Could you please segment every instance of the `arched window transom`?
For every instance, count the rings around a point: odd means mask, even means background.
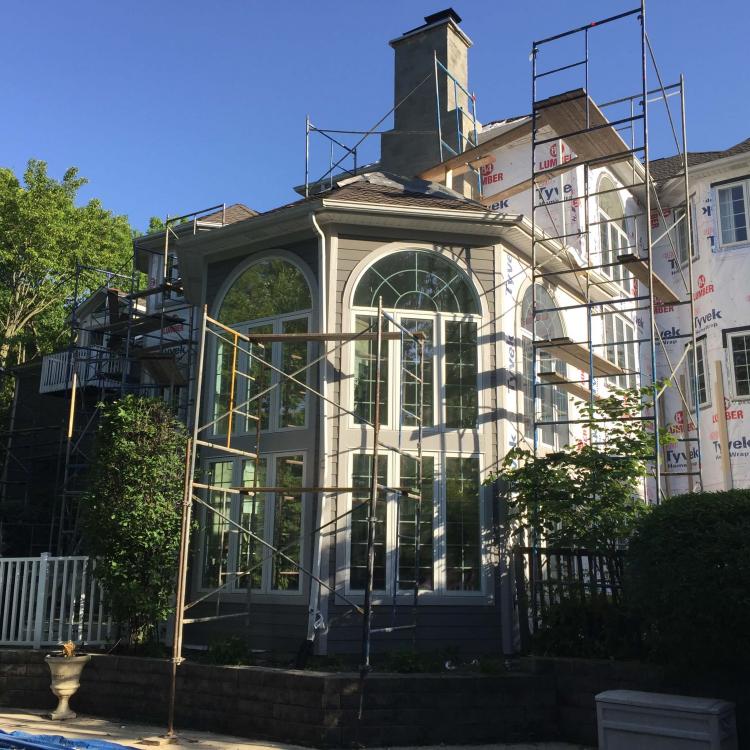
[[[283,259],[272,259],[256,262],[241,274],[232,285],[223,300],[218,315],[219,320],[228,325],[234,325],[245,322],[273,317],[310,309],[312,305],[310,290],[305,277],[297,266]]]
[[[466,277],[454,263],[434,253],[416,250],[393,253],[380,259],[367,270],[358,284],[354,296],[354,305],[377,308],[378,298],[382,297],[385,308],[473,314],[479,314],[478,301]]]

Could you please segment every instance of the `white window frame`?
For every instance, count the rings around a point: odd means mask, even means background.
[[[400,323],[405,319],[430,320],[433,324],[433,422],[422,427],[431,433],[470,429],[481,433],[481,423],[479,418],[483,411],[483,390],[480,385],[480,374],[483,370],[483,344],[479,342],[482,323],[482,315],[458,313],[434,313],[418,310],[388,310],[389,314]],[[446,426],[446,359],[445,355],[446,335],[445,331],[447,322],[474,323],[477,328],[477,375],[475,383],[477,391],[477,426],[471,428]],[[401,339],[382,342],[388,353],[388,370],[386,377],[388,404],[385,419],[380,426],[385,429],[398,429],[401,403]],[[377,317],[377,308],[352,307],[350,319],[350,331],[356,331],[356,318],[360,316]],[[347,409],[354,413],[355,407],[355,377],[351,377],[351,384],[347,389]],[[349,348],[349,372],[356,373],[356,350],[353,342]],[[373,429],[368,425],[357,421],[354,415],[349,413],[347,427]],[[416,426],[409,425],[405,430],[416,430]],[[399,330],[391,325],[391,332]]]
[[[750,245],[750,179],[746,178],[722,184],[715,185],[716,197],[717,225],[716,229],[718,234],[718,244],[720,248],[727,249]],[[738,186],[742,187],[743,192],[747,239],[738,241],[724,243],[723,238],[721,215],[721,210],[720,191]]]
[[[306,576],[301,570],[298,590],[272,589],[272,568],[274,555],[265,547],[261,572],[261,586],[251,588],[252,599],[259,602],[266,601],[297,603],[307,598],[306,585]],[[266,479],[272,487],[276,478],[276,464],[278,459],[302,456],[303,463],[302,487],[309,485],[308,475],[311,469],[306,450],[290,450],[262,453],[261,458],[267,460]],[[196,591],[206,593],[215,589],[217,585],[205,586],[203,580],[203,573],[206,550],[205,539],[206,520],[213,511],[203,507],[199,525],[201,529],[197,570],[195,576],[197,582]],[[239,563],[240,537],[243,533],[230,524],[227,532],[229,540],[225,573],[230,577],[237,572]],[[303,565],[309,550],[306,530],[309,526],[308,493],[301,495],[300,534],[300,558],[297,562]],[[232,487],[242,486],[242,467],[244,458],[228,458],[217,454],[206,459],[203,465],[207,474],[212,463],[232,463]],[[264,501],[263,537],[266,541],[273,540],[274,524],[274,494],[265,493]],[[239,586],[236,578],[221,591],[221,596],[234,600],[247,598],[247,589]],[[241,507],[243,495],[231,493],[229,497],[229,518],[236,523],[240,523]]]
[[[702,362],[704,374],[706,399],[703,401],[698,400],[698,408],[701,409],[711,406],[712,402],[711,382],[708,356],[707,343],[706,338],[702,338],[696,341],[696,357],[699,363]],[[693,383],[693,365],[694,361],[692,356],[688,355],[688,376],[686,379],[690,410],[695,407],[695,397]]]
[[[303,425],[281,426],[281,374],[265,367],[273,387],[270,392],[269,423],[267,428],[262,428],[261,433],[298,431],[308,429],[311,423],[309,390],[305,395],[305,420]],[[283,334],[283,326],[285,322],[306,319],[308,332],[312,331],[313,317],[312,310],[306,310],[241,323],[233,326],[234,330],[246,335],[258,328],[270,325],[274,334]],[[212,341],[211,352],[212,371],[210,380],[211,386],[208,394],[210,414],[213,414],[216,392],[216,381],[219,374],[216,364],[217,360],[219,341]],[[270,345],[272,349],[271,364],[278,369],[283,369],[283,342],[274,342]],[[254,421],[241,430],[236,428],[241,417],[234,415],[233,437],[255,433]],[[226,431],[217,431],[215,425],[210,429],[213,437],[226,436]],[[307,362],[312,361],[312,342],[307,342]],[[239,351],[238,359],[248,359],[249,355]],[[314,368],[306,369],[308,383]],[[240,342],[241,349],[248,349],[248,342]],[[254,408],[250,408],[250,413],[255,414]]]
[[[433,456],[435,477],[433,487],[433,589],[419,588],[419,603],[432,604],[446,604],[467,601],[477,604],[489,604],[493,603],[492,572],[489,556],[490,551],[481,531],[488,527],[491,510],[489,499],[490,488],[483,485],[481,479],[484,469],[484,458],[482,453],[463,453],[452,451],[424,451],[423,456]],[[445,527],[447,512],[447,458],[470,458],[477,459],[479,490],[479,515],[477,533],[479,540],[479,565],[480,587],[473,591],[447,590],[446,543]],[[373,591],[373,604],[380,605],[392,604],[394,600],[395,574],[395,547],[398,530],[398,504],[394,493],[388,493],[386,520],[385,589]],[[354,601],[359,601],[364,598],[364,590],[351,588],[351,522],[352,496],[349,492],[345,497],[347,517],[346,524],[339,536],[336,556],[339,561],[337,577],[345,595]],[[386,455],[388,486],[395,487],[400,484],[400,455],[392,451],[379,456]],[[410,606],[413,602],[413,588],[396,591],[395,601],[397,605]],[[357,450],[350,453],[346,462],[347,481],[351,482],[354,465],[354,455],[372,455],[372,451]],[[416,458],[416,450],[407,450],[408,454]]]
[[[599,245],[599,252],[602,266],[601,271],[603,275],[626,291],[630,290],[631,275],[622,264],[617,264],[617,260],[619,254],[632,252],[628,249],[630,242],[626,230],[616,224],[620,220],[625,226],[625,205],[619,194],[618,184],[612,176],[606,174],[601,177],[598,184],[597,191],[601,190],[601,184],[605,179],[613,183],[618,192],[610,193],[619,201],[623,217],[619,219],[614,219],[601,208],[601,195],[596,195],[596,213],[599,230],[597,234],[597,241]],[[608,248],[604,246],[601,241],[602,226],[605,228]],[[613,247],[613,234],[619,241],[619,247]],[[603,264],[616,264],[606,266]],[[608,253],[611,257],[607,257]]]
[[[684,206],[674,208],[672,212],[672,225],[679,220],[679,224],[675,227],[673,234],[678,255],[678,262],[680,267],[683,268],[687,266],[689,260],[696,261],[699,257],[697,243],[697,237],[695,229],[695,211],[691,200],[687,219],[682,218],[685,214],[685,210]],[[688,241],[688,221],[690,222],[690,226],[692,241],[692,254],[689,259],[685,245]]]
[[[636,327],[633,321],[613,310],[603,315],[602,326],[602,341],[604,345],[605,358],[624,370],[626,374],[607,377],[606,382],[619,388],[628,388],[637,386],[637,373],[639,369]],[[619,362],[617,348],[623,345],[625,359],[624,366]],[[617,325],[619,321],[623,327],[623,338],[617,338]],[[614,349],[614,359],[610,359],[607,355],[607,350],[610,346]],[[608,321],[611,321],[612,341],[608,336]],[[624,383],[619,381],[624,378]],[[627,341],[631,343],[621,343]]]
[[[525,322],[522,318],[524,297],[533,284],[528,284],[523,286],[519,292],[518,302],[520,334],[516,338],[516,361],[519,365],[523,380],[530,379],[533,394],[533,382],[537,383],[537,393],[531,416],[526,414],[526,395],[522,388],[521,395],[521,406],[524,419],[522,424],[524,434],[526,430],[526,419],[530,416],[531,426],[531,434],[524,437],[533,443],[537,409],[541,410],[542,402],[538,389],[540,385],[550,389],[553,394],[552,410],[554,420],[560,419],[559,408],[554,399],[554,394],[560,392],[567,398],[566,392],[557,386],[545,385],[538,380],[538,373],[526,373],[526,359],[524,353],[524,343],[528,343],[532,348],[532,365],[541,363],[539,357],[534,355],[533,346],[534,336],[532,331],[526,327]],[[537,428],[539,436],[538,445],[544,448],[555,450],[563,447],[558,434],[557,425],[544,425]],[[553,443],[544,442],[544,427],[551,427],[553,434]],[[561,361],[564,369],[563,377],[568,380],[568,364],[563,360],[551,356],[551,362]],[[560,319],[563,335],[565,335],[565,322],[560,311],[555,311]],[[549,289],[545,289],[554,305],[556,304],[553,294]],[[570,425],[568,425],[568,439],[570,440]],[[568,404],[568,416],[570,417],[570,404]]]
[[[750,400],[750,394],[739,394],[736,373],[734,363],[734,352],[733,343],[734,339],[741,337],[750,337],[750,327],[732,331],[726,333],[727,341],[727,351],[728,369],[730,373],[730,380],[732,388],[732,392],[734,399],[743,401]]]

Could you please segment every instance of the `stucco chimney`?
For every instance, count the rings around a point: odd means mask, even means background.
[[[425,17],[425,23],[389,42],[395,52],[394,105],[398,105],[394,114],[394,128],[381,136],[381,164],[384,171],[410,177],[439,162],[441,157],[437,123],[437,105],[434,54],[463,87],[468,89],[468,50],[472,43],[459,26],[461,19],[452,7]],[[467,117],[458,124],[455,111],[456,105],[453,83],[443,71],[438,71],[438,84],[443,140],[457,151],[459,126],[466,133]],[[459,91],[459,103],[465,112],[470,111],[465,95]],[[421,131],[418,135],[410,131]]]

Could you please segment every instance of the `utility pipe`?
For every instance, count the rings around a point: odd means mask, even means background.
[[[312,573],[316,577],[311,580],[308,610],[307,639],[310,643],[314,642],[316,618],[321,587],[317,579],[320,578],[322,547],[322,535],[319,530],[324,517],[325,493],[321,492],[315,508],[315,515],[312,528],[317,529],[313,541]],[[316,215],[313,211],[310,215],[312,225],[318,236],[319,316],[319,332],[324,334],[328,333],[327,280],[326,238],[316,219]],[[320,487],[327,487],[328,423],[328,401],[324,398],[320,398],[320,457],[318,470]],[[328,356],[323,356],[319,364],[319,391],[326,397]],[[327,354],[327,343],[323,341],[324,354]]]

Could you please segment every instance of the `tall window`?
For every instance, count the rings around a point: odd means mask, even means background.
[[[242,344],[236,358],[231,342],[219,339],[216,351],[213,410],[216,434],[226,434],[231,383],[235,382],[235,412],[232,419],[232,433],[239,434],[255,431],[255,420],[249,417],[260,416],[262,429],[278,430],[305,426],[308,396],[305,389],[261,364],[266,362],[288,374],[300,373],[295,377],[305,383],[309,382],[309,370],[302,370],[309,360],[308,343]],[[309,331],[312,300],[307,282],[297,266],[281,258],[256,262],[240,275],[224,297],[217,318],[242,333],[273,334],[305,333]],[[279,387],[264,392],[278,383]],[[233,362],[237,371],[232,373]]]
[[[475,591],[480,589],[480,561],[481,551],[479,531],[480,519],[479,467],[477,457],[449,457],[446,460],[446,587],[450,591]]]
[[[689,222],[692,222],[693,211],[692,206],[686,217],[684,208],[675,208],[673,214],[673,219],[677,224],[675,231],[676,246],[680,264],[683,265],[687,263],[688,259],[689,233]],[[692,258],[694,259],[698,256],[697,249],[697,239],[695,231],[692,231]]]
[[[380,366],[381,422],[386,432],[407,427],[398,437],[399,451],[383,451],[378,468],[379,499],[375,525],[375,590],[408,601],[416,585],[422,595],[482,594],[482,563],[480,458],[474,446],[481,445],[479,418],[480,346],[481,306],[469,276],[453,261],[433,251],[401,250],[380,258],[363,273],[353,291],[353,323],[355,331],[375,330],[379,300],[388,314],[387,331],[403,335],[383,344]],[[351,534],[348,541],[349,587],[354,593],[363,591],[366,583],[367,513],[373,462],[371,453],[352,456]],[[376,348],[374,342],[361,340],[354,344],[353,410],[356,424],[371,423],[374,417],[376,376]],[[417,428],[422,424],[425,449],[419,471]],[[463,445],[471,445],[471,453],[462,453]],[[423,347],[423,367],[419,355]]]
[[[259,539],[268,542],[294,561],[301,562],[302,495],[295,490],[304,484],[304,455],[261,456],[256,469],[255,461],[245,459],[225,460],[210,463],[205,470],[208,483],[218,488],[208,493],[209,503],[225,517],[251,531],[254,536],[240,532],[228,521],[209,511],[204,512],[203,535],[202,587],[209,590],[228,581],[228,590],[252,588],[263,592],[291,592],[300,590],[299,569],[286,559],[271,553]],[[239,486],[288,488],[288,492],[248,494],[230,490]]]
[[[599,239],[602,268],[602,272],[609,278],[627,288],[630,276],[618,262],[618,255],[630,252],[627,248],[629,244],[627,234],[622,203],[615,185],[611,178],[605,176],[599,181],[598,192],[598,211]]]
[[[376,322],[373,312],[381,298],[385,307],[406,330],[424,335],[424,373],[419,373],[419,348],[414,339],[404,335],[403,341],[383,344],[381,363],[381,424],[393,426],[417,426],[420,418],[418,411],[420,386],[423,390],[423,425],[463,429],[476,429],[478,413],[477,385],[479,368],[477,335],[480,312],[478,300],[465,274],[451,261],[432,252],[414,250],[397,252],[381,258],[364,273],[354,292],[353,306],[365,309],[355,315],[355,331],[373,330]],[[355,344],[354,411],[360,421],[373,422],[375,383],[375,342],[358,340]]]
[[[636,372],[637,368],[636,357],[636,335],[634,325],[621,316],[614,313],[609,313],[604,316],[604,329],[605,357],[624,371],[623,375],[609,377],[607,382],[621,388],[632,388],[636,386]]]
[[[350,587],[354,590],[365,590],[367,581],[367,545],[368,533],[367,528],[368,506],[371,488],[373,465],[373,455],[355,454],[353,458],[352,487],[356,488],[352,495],[352,502],[350,548]],[[387,496],[385,491],[379,491],[375,517],[375,559],[373,585],[374,590],[385,590],[386,568],[385,564],[386,550]],[[378,485],[388,486],[387,456],[378,455]]]
[[[748,215],[750,214],[749,195],[750,180],[746,180],[717,188],[720,223],[720,237],[722,246],[744,243],[748,242]]]
[[[736,333],[732,333],[729,337],[731,364],[735,392],[735,396],[739,398],[750,396],[750,329]]]
[[[381,592],[406,594],[413,591],[416,579],[420,592],[482,592],[482,567],[480,465],[478,456],[423,454],[420,479],[418,456],[403,453],[378,456],[378,499],[375,524],[375,551],[374,590]],[[371,489],[373,458],[371,454],[354,454],[352,462],[352,482],[353,488],[349,545],[349,588],[357,593],[365,590],[367,571],[367,507]],[[417,558],[417,539],[419,543],[419,554]]]
[[[565,336],[560,313],[553,309],[556,303],[542,285],[527,288],[522,301],[521,313],[523,368],[524,426],[528,440],[532,437],[535,411],[536,421],[540,423],[537,437],[543,444],[554,447],[560,447],[569,441],[569,425],[560,422],[568,419],[568,403],[567,394],[560,387],[544,384],[538,375],[553,372],[567,379],[567,367],[563,361],[552,357],[549,352],[541,348],[537,349],[537,372],[534,373],[533,339],[540,341],[556,339]],[[534,378],[536,374],[536,405],[534,401]],[[536,314],[534,314],[534,296],[536,300]]]
[[[688,376],[690,404],[691,409],[695,403],[695,394],[697,396],[698,406],[702,407],[708,405],[711,399],[710,393],[709,376],[707,364],[706,343],[706,338],[697,341],[696,353],[697,371],[697,394],[695,383],[696,378],[693,372],[693,362],[692,357],[689,357],[688,366],[689,378]]]

